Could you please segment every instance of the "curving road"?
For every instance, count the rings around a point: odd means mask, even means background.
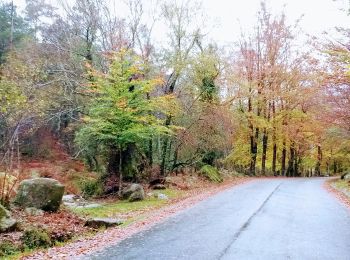
[[[321,187],[326,179],[285,179],[257,180],[229,189],[178,214],[164,222],[146,231],[137,234],[121,242],[115,246],[107,248],[93,255],[88,256],[87,259],[199,259],[298,259],[321,259],[350,260],[350,211]]]

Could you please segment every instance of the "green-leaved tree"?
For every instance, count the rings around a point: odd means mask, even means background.
[[[107,74],[99,74],[95,75],[96,81],[92,86],[91,90],[95,96],[92,101],[88,115],[83,119],[85,123],[77,135],[77,142],[82,149],[93,146],[98,151],[104,150],[109,152],[109,156],[115,156],[107,161],[118,161],[119,181],[119,190],[121,192],[124,167],[123,164],[128,164],[122,160],[129,160],[131,156],[125,156],[124,152],[130,149],[130,146],[139,147],[152,137],[159,135],[168,135],[172,131],[165,127],[161,115],[164,113],[157,113],[160,107],[163,107],[164,100],[172,100],[172,98],[164,99],[164,96],[160,98],[155,97],[147,98],[157,85],[161,83],[158,79],[148,80],[144,78],[145,67],[136,56],[126,51],[120,51],[115,55]],[[132,149],[133,152],[138,149]]]

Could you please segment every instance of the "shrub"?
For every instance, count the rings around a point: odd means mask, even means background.
[[[103,188],[100,180],[90,178],[88,179],[83,179],[79,181],[79,187],[81,191],[83,197],[88,198],[93,197],[91,196],[101,195],[103,192]]]
[[[200,173],[204,176],[211,181],[216,182],[222,182],[223,180],[223,179],[220,173],[217,168],[214,167],[209,165],[205,165],[200,169]]]
[[[6,205],[8,205],[11,196],[15,191],[14,186],[17,181],[17,178],[14,176],[8,173],[2,172],[0,172],[0,192],[1,190],[0,195],[0,203],[2,203]],[[2,191],[2,189],[3,189],[5,190]]]
[[[52,244],[49,233],[46,230],[37,228],[33,228],[31,229],[25,230],[21,239],[22,242],[24,247],[29,249],[40,248],[46,248],[51,246]]]
[[[20,251],[20,250],[13,242],[9,241],[1,241],[0,244],[0,257],[4,257],[7,256],[12,255]]]

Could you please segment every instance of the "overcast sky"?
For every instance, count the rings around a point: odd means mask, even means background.
[[[291,24],[303,15],[300,25],[306,33],[319,36],[325,31],[329,32],[336,26],[340,26],[349,28],[350,24],[350,16],[347,16],[346,12],[339,10],[349,8],[349,0],[343,0],[336,1],[328,0],[267,0],[266,2],[269,9],[274,13],[279,13],[284,10],[288,20]],[[232,41],[239,35],[241,26],[244,29],[252,27],[256,20],[256,14],[260,6],[260,0],[202,0],[206,9],[211,11],[211,15],[219,19],[220,25],[213,29],[212,34],[218,41]]]
[[[289,22],[292,23],[303,15],[300,25],[303,31],[312,35],[321,36],[324,31],[330,32],[337,26],[345,27],[349,28],[350,24],[350,18],[343,9],[349,8],[350,0],[270,0],[266,0],[267,6],[273,13],[279,13],[284,10]],[[256,15],[259,8],[261,0],[201,0],[210,23],[214,25],[209,28],[209,36],[219,44],[225,44],[236,40],[240,36],[241,29],[248,30],[256,24]],[[16,4],[23,7],[24,0],[13,0]],[[54,0],[46,0],[54,5],[58,2]],[[150,2],[150,0],[144,0],[144,5]],[[118,8],[124,14],[124,7]],[[116,0],[115,3],[123,2],[121,0]],[[157,32],[157,34],[162,34],[162,32]]]

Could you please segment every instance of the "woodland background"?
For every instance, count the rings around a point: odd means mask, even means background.
[[[103,0],[60,1],[58,9],[41,0],[27,0],[24,12],[19,12],[13,2],[0,2],[0,161],[3,178],[22,178],[26,163],[45,160],[57,161],[62,152],[77,161],[83,160],[88,171],[97,176],[105,192],[109,189],[120,190],[123,181],[147,181],[175,173],[190,174],[195,171],[210,173],[218,169],[250,175],[283,176],[289,177],[331,175],[350,170],[350,28],[337,28],[338,39],[329,41],[310,37],[307,42],[301,42],[302,34],[297,21],[293,24],[287,24],[285,14],[273,15],[263,2],[252,33],[245,32],[227,49],[208,39],[206,19],[198,3],[190,1],[185,5],[177,2],[161,1],[153,4],[151,14],[145,11],[142,0],[128,0],[128,15],[124,18],[116,16]],[[161,22],[167,29],[161,43],[154,40],[153,25]],[[0,197],[6,198],[5,186]]]

